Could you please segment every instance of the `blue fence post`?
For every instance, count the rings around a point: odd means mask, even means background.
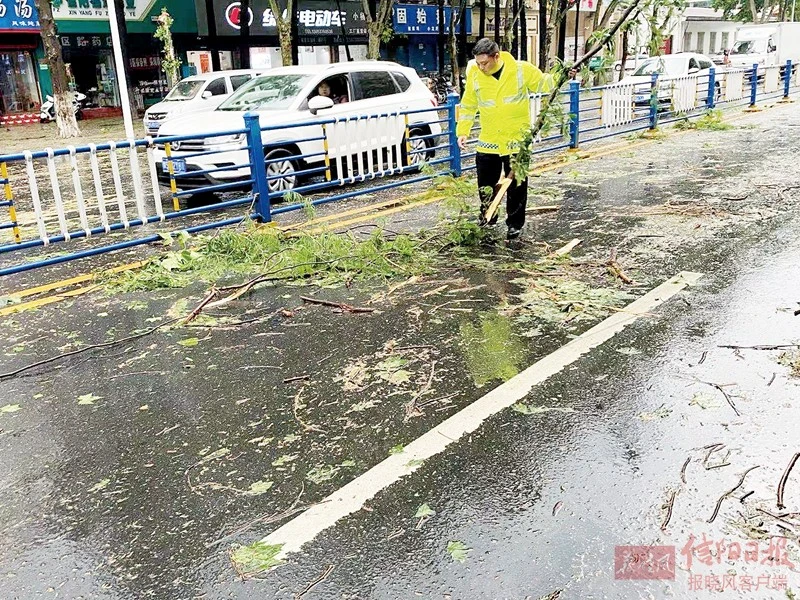
[[[792,70],[792,62],[789,58],[786,62],[784,77],[784,99],[788,100],[790,91],[791,80]]]
[[[580,84],[576,81],[571,81],[569,90],[570,102],[570,149],[577,149],[579,144],[579,138],[580,104]]]
[[[751,75],[751,92],[750,107],[755,107],[756,103],[757,91],[757,84],[758,64],[753,64]]]
[[[450,170],[452,175],[457,177],[462,174],[461,154],[461,150],[458,144],[458,137],[456,134],[457,116],[459,97],[457,94],[453,93],[447,96],[448,131],[450,152]]]
[[[271,208],[263,145],[261,135],[260,123],[258,115],[254,113],[246,113],[244,117],[251,168],[251,175],[253,179],[252,191],[255,199],[255,208],[262,222],[271,222]]]
[[[715,107],[716,95],[716,87],[715,68],[709,68],[708,81],[708,89],[707,104],[709,109],[713,109]]]
[[[651,131],[656,129],[658,124],[658,106],[659,102],[658,95],[658,73],[652,73],[651,76],[650,110],[650,129]]]

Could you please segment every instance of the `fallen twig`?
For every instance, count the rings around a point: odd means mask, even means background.
[[[532,206],[527,208],[525,212],[536,212],[555,211],[560,209],[562,205],[549,205],[545,206]]]
[[[390,541],[401,536],[405,533],[405,529],[401,528],[386,537],[387,541]]]
[[[686,478],[686,470],[691,460],[691,456],[689,456],[684,463],[681,470],[680,475],[682,483],[686,484],[687,483]]]
[[[293,402],[293,414],[298,423],[302,426],[305,431],[313,431],[321,433],[325,433],[325,430],[315,425],[310,425],[301,418],[298,413],[302,405],[300,403],[300,399],[305,388],[306,387],[302,387],[295,396]]]
[[[698,365],[699,365],[703,364],[707,357],[708,353],[708,351],[703,351],[703,352],[699,361],[698,360]]]
[[[553,252],[554,256],[563,256],[568,254],[577,246],[582,243],[582,240],[576,238],[570,241],[570,242]]]
[[[312,582],[301,592],[294,594],[294,600],[300,600],[317,585],[326,579],[333,571],[335,567],[334,565],[328,565],[321,575],[317,579]]]
[[[749,472],[758,468],[758,466],[753,466],[748,469],[742,474],[740,479],[738,483],[730,490],[724,493],[718,500],[713,513],[711,517],[707,522],[712,523],[717,517],[723,501],[732,495],[735,490],[739,489],[743,485],[745,478]]]
[[[785,519],[778,515],[776,515],[766,510],[756,506],[756,510],[776,520],[787,524],[793,527],[796,527],[796,524],[792,523],[792,522]]]
[[[785,486],[789,476],[796,463],[800,457],[800,452],[795,454],[786,468],[782,476],[777,489],[777,506],[780,510],[785,508],[783,501]]]
[[[316,504],[297,506],[304,492],[304,483],[301,483],[301,490],[292,504],[285,510],[274,513],[268,516],[262,516],[252,520],[239,527],[235,530],[221,538],[205,544],[205,548],[210,548],[224,542],[258,524],[269,524],[289,517],[297,513],[316,505]]]
[[[631,278],[626,275],[616,260],[616,256],[617,252],[616,248],[612,248],[611,251],[610,257],[606,264],[606,268],[610,274],[627,284],[633,284],[634,282]]]
[[[722,385],[716,383],[703,381],[699,379],[695,378],[697,382],[710,386],[718,390],[724,397],[726,401],[733,410],[737,417],[742,415],[738,410],[733,402],[732,398],[724,390]]]
[[[755,493],[755,490],[752,490],[748,492],[741,497],[739,499],[741,503],[745,503],[744,502],[747,498]]]
[[[192,321],[198,316],[205,306],[209,304],[217,294],[216,288],[212,287],[202,301],[192,311],[184,320],[182,324],[185,326]]]
[[[6,373],[0,374],[0,380],[16,376],[24,372],[43,365],[48,364],[67,357],[83,353],[91,350],[110,347],[147,336],[180,320],[183,317],[178,317],[140,333],[125,337],[114,341],[97,344],[89,345],[76,350],[45,359]]]
[[[318,299],[305,296],[300,296],[300,299],[307,303],[337,308],[344,312],[359,313],[371,313],[375,311],[375,308],[363,307],[357,307],[344,303],[330,301],[322,299]]]
[[[430,389],[434,377],[436,362],[435,360],[431,362],[431,369],[428,380],[421,390],[406,404],[405,409],[406,414],[404,420],[407,420],[414,416],[421,416],[424,414],[416,402]]]
[[[776,377],[777,373],[773,372],[772,376],[770,380],[767,385],[767,387],[771,386],[774,381]]]
[[[667,513],[663,522],[662,521],[661,530],[666,531],[668,525],[671,519],[673,511],[674,503],[677,495],[677,491],[673,490],[671,493],[667,503]]]
[[[718,347],[722,348],[731,349],[743,349],[766,350],[775,350],[787,348],[795,348],[800,347],[800,344],[779,344],[777,345],[755,345],[751,346],[731,345],[719,345]]]
[[[301,375],[287,378],[282,381],[282,383],[288,383],[302,380],[306,380],[311,376],[307,374],[303,374],[305,375]]]

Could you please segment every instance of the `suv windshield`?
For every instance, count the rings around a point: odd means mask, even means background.
[[[730,50],[730,54],[745,54],[764,53],[766,50],[766,40],[763,39],[759,40],[744,40],[736,42],[732,49]]]
[[[674,77],[685,75],[684,69],[686,64],[685,58],[674,58],[658,57],[645,61],[634,73],[635,76],[642,76],[651,75],[654,73]]]
[[[266,110],[280,110],[288,108],[311,79],[311,75],[287,74],[260,76],[242,87],[227,100],[220,105],[218,110],[233,111]]]
[[[168,94],[165,99],[173,101],[180,101],[189,100],[195,97],[205,82],[204,80],[185,80],[178,83]]]

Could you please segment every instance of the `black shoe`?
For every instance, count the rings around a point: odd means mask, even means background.
[[[509,227],[507,233],[507,240],[513,240],[518,238],[521,236],[522,230],[517,228],[511,227]]]

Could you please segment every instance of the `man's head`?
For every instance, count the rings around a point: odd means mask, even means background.
[[[499,55],[500,49],[497,43],[487,38],[483,38],[477,42],[473,50],[473,55],[478,66],[483,73],[490,74],[496,72],[499,67],[500,60]]]
[[[319,96],[331,97],[331,90],[329,85],[326,81],[319,84],[317,92]]]

